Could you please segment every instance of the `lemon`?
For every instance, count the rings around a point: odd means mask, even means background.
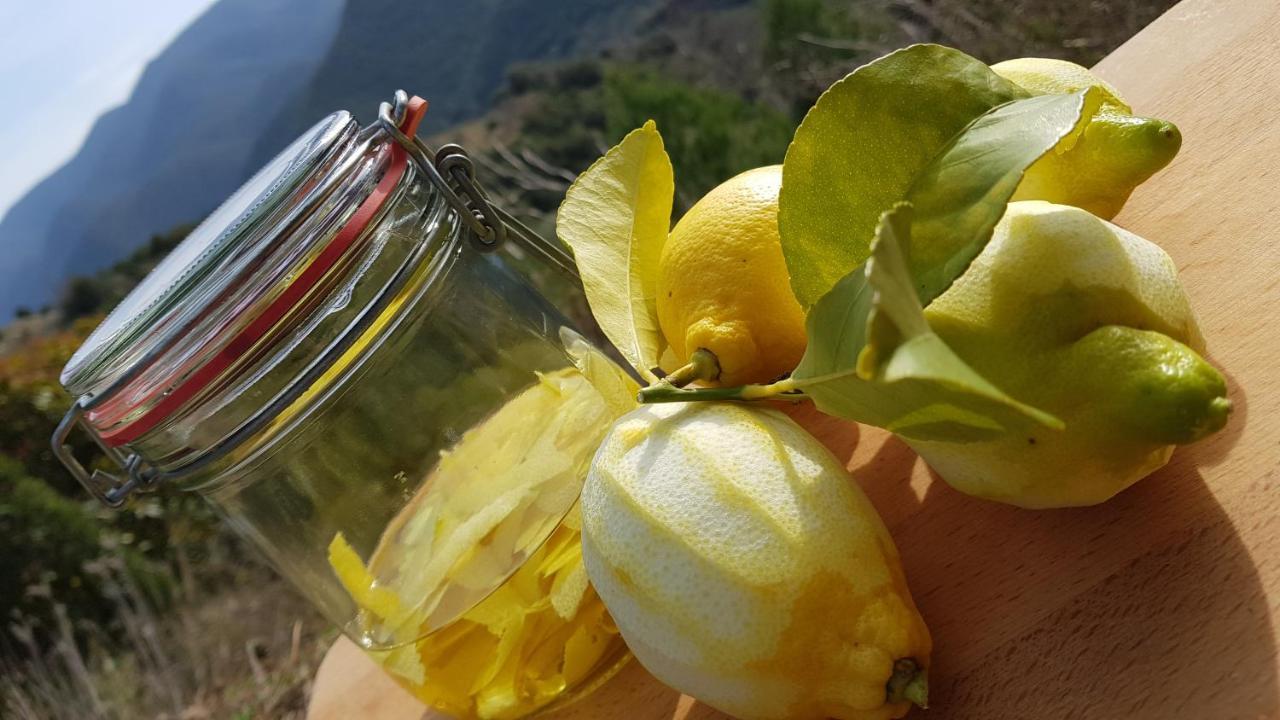
[[[929,634],[911,599],[894,544],[871,504],[832,455],[793,421],[775,410],[725,403],[645,405],[617,421],[598,451],[581,496],[583,556],[588,575],[635,657],[661,681],[724,712],[743,719],[809,719],[876,720],[902,717],[914,702],[923,706],[931,645]]]
[[[1027,57],[1002,61],[990,67],[995,73],[1035,94],[1045,94],[1072,93],[1092,87],[1097,87],[1103,92],[1105,105],[1125,113],[1131,112],[1131,108],[1121,97],[1117,89],[1083,66],[1067,61],[1055,59]]]
[[[1078,208],[1041,202],[1012,202],[985,250],[956,282],[924,311],[931,327],[969,364],[1012,396],[1062,418],[1066,429],[966,444],[910,440],[910,444],[951,484],[966,493],[1028,507],[1060,507],[1100,503],[1167,462],[1176,444],[1192,442],[1223,427],[1230,409],[1223,377],[1201,357],[1205,344],[1172,260],[1158,246]]]
[[[769,381],[793,370],[805,349],[804,314],[792,291],[780,243],[777,220],[778,198],[782,176],[782,166],[768,166],[744,172],[708,192],[680,219],[664,244],[659,262],[657,308],[659,323],[676,361],[683,366],[700,347],[713,353],[720,367],[716,383],[727,386]]]
[[[1064,151],[1055,151],[1042,158],[1028,170],[1013,200],[1042,200],[1077,206],[1108,220],[1117,214],[1135,188],[1169,163],[1180,149],[1181,135],[1173,123],[1153,118],[1134,116],[1116,89],[1083,67],[1066,61],[1041,58],[1020,58],[995,64],[991,70],[1035,94],[1071,93],[1090,87],[1099,87],[1105,96],[1102,107],[1087,125],[1083,134],[1074,145]]]

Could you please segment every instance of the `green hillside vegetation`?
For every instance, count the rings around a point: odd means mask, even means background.
[[[857,66],[894,49],[916,42],[937,42],[958,47],[990,63],[1023,55],[1056,57],[1090,65],[1172,6],[1174,0],[1096,0],[1085,9],[1070,0],[851,0],[761,0],[757,2],[665,3],[641,34],[594,55],[567,60],[515,64],[488,112],[478,119],[435,134],[435,142],[460,142],[480,157],[487,173],[483,178],[507,205],[540,228],[550,231],[550,219],[570,179],[629,131],[651,118],[657,122],[671,155],[677,184],[676,218],[707,190],[736,173],[756,166],[781,162],[792,130],[823,89]]]
[[[607,146],[651,118],[661,129],[676,172],[680,210],[687,209],[697,198],[728,177],[753,167],[781,162],[795,125],[793,118],[771,106],[749,102],[737,94],[672,80],[653,68],[606,61],[581,61],[560,66],[522,67],[511,74],[507,90],[508,99],[530,94],[535,97],[534,109],[524,114],[519,136],[522,146],[555,167],[583,169],[599,156],[601,144]],[[562,197],[559,193],[533,194],[523,198],[524,209],[552,213]]]
[[[149,273],[151,269],[185,238],[196,225],[188,223],[176,227],[162,234],[153,236],[147,243],[107,269],[91,276],[76,277],[69,282],[60,303],[60,309],[65,322],[108,311],[122,300],[129,291]]]

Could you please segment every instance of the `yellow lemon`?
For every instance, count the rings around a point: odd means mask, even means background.
[[[1097,86],[1104,94],[1103,107],[1088,123],[1082,136],[1066,151],[1054,151],[1042,158],[1028,170],[1013,200],[1044,200],[1083,208],[1102,218],[1110,219],[1117,214],[1135,188],[1169,163],[1180,149],[1181,135],[1173,123],[1158,119],[1135,116],[1116,89],[1083,67],[1066,61],[1041,58],[1019,58],[992,65],[994,72],[1035,94],[1069,93]]]
[[[1035,94],[1073,93],[1092,87],[1098,87],[1104,94],[1104,104],[1124,113],[1131,113],[1131,108],[1124,101],[1115,87],[1100,78],[1087,68],[1072,62],[1055,59],[1027,57],[1003,61],[990,67],[995,73]]]
[[[789,372],[797,365],[805,349],[804,313],[793,294],[780,244],[777,220],[778,198],[782,176],[781,166],[769,166],[747,171],[716,187],[694,205],[676,225],[662,249],[659,267],[657,309],[660,326],[678,363],[684,365],[700,347],[714,354],[720,368],[715,383],[726,386],[769,381]]]
[[[1157,245],[1077,208],[1041,202],[1010,203],[991,240],[969,269],[924,311],[931,327],[969,364],[1014,397],[1062,418],[1066,428],[973,443],[907,440],[947,482],[966,493],[1028,507],[1060,507],[1100,503],[1166,463],[1176,445],[1194,441],[1224,427],[1230,408],[1223,377],[1201,357],[1204,341],[1172,260]]]
[[[646,405],[622,417],[613,427],[594,458],[581,500],[583,560],[591,581],[637,659],[662,682],[743,720],[879,720],[902,717],[913,703],[925,705],[931,640],[910,596],[894,544],[873,507],[831,453],[788,417],[774,410],[728,403]]]

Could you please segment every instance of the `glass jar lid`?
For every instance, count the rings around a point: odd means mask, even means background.
[[[343,286],[364,250],[373,229],[405,188],[423,177],[477,252],[492,252],[511,236],[527,250],[576,279],[572,258],[557,244],[547,240],[492,203],[474,178],[474,167],[463,147],[448,144],[432,151],[415,134],[426,110],[426,101],[397,90],[394,101],[381,103],[376,123],[361,128],[347,111],[334,113],[311,128],[248,181],[200,225],[113,310],[70,359],[60,379],[76,401],[53,434],[53,453],[94,496],[112,508],[160,481],[182,477],[226,455],[241,440],[270,419],[278,402],[238,405],[217,424],[227,436],[192,442],[181,419],[216,406],[221,393],[239,388],[288,347],[293,331],[303,332],[320,299]],[[126,478],[101,469],[89,471],[72,454],[67,439],[76,428],[83,429]],[[301,375],[280,391],[285,401],[306,384]],[[391,297],[385,287],[374,304]],[[412,274],[398,272],[394,283]]]
[[[338,111],[321,120],[267,164],[189,234],[105,319],[70,358],[62,373],[61,382],[73,396],[101,396],[166,347],[230,287],[239,281],[241,272],[272,247],[275,236],[262,230],[276,222],[316,182],[316,178],[355,142],[359,127],[348,111]]]

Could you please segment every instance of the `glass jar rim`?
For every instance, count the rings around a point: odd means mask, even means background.
[[[189,331],[195,337],[177,337],[171,344],[159,347],[160,353],[147,365],[141,365],[87,412],[86,418],[108,445],[121,446],[143,437],[240,369],[247,358],[269,353],[306,314],[300,310],[339,288],[350,258],[359,252],[366,230],[406,175],[405,154],[385,145],[351,149],[354,168],[338,184],[339,207],[324,214],[314,210],[305,216],[350,215],[336,232],[318,235],[306,229],[310,222],[299,217],[283,222],[294,232],[266,232],[271,248],[252,258],[251,267],[220,293],[221,297],[202,307]],[[355,191],[351,198],[341,194],[347,187]]]
[[[359,128],[349,112],[338,111],[319,121],[258,171],[192,231],[107,316],[74,353],[62,371],[61,382],[73,396],[96,398],[109,394],[114,387],[179,335],[189,323],[238,279],[234,273],[225,272],[229,260],[243,266],[270,249],[273,237],[264,231],[267,224],[279,216],[287,203],[300,204],[305,191],[317,181],[317,174],[330,167],[339,156],[347,152]]]
[[[346,272],[384,206],[404,178],[411,177],[405,148],[377,124],[361,132],[349,112],[336,112],[312,127],[235,193],[127,297],[118,310],[86,341],[82,364],[97,366],[96,390],[79,394],[85,421],[101,444],[119,448],[142,438],[242,367],[247,356],[269,352],[317,296],[333,290],[333,278]],[[426,109],[426,102],[416,98],[403,107],[403,129],[414,132]],[[344,219],[337,232],[316,234],[305,230],[314,220],[335,215]],[[120,343],[119,337],[135,336],[134,342]],[[65,373],[75,374],[74,356]]]

